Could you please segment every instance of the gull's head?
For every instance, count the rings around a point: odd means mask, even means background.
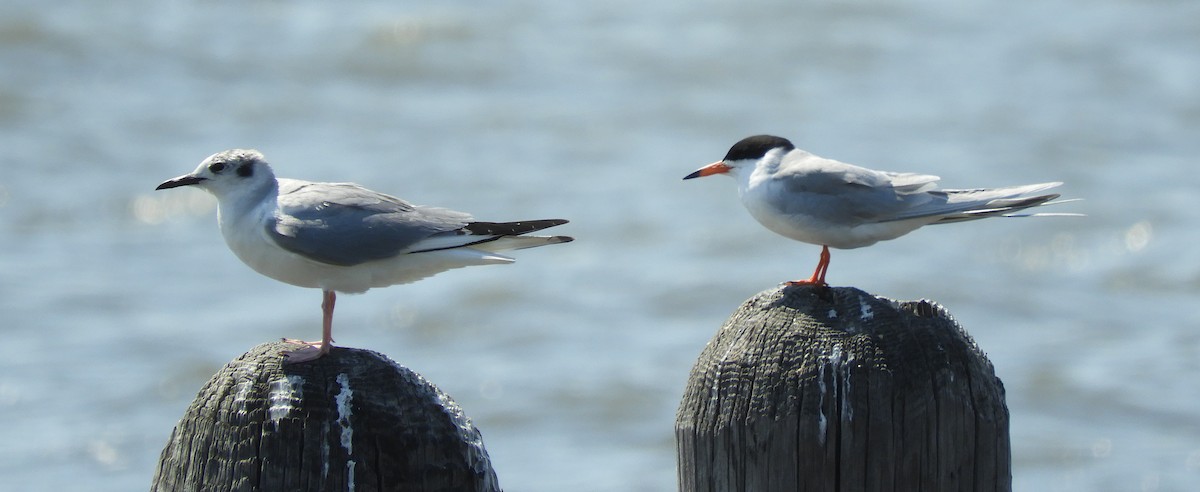
[[[723,159],[703,167],[684,177],[685,180],[695,178],[719,174],[734,176],[740,175],[741,172],[753,170],[756,166],[777,164],[787,153],[795,149],[794,145],[787,139],[780,137],[768,135],[755,135],[741,140],[732,146]]]
[[[160,183],[155,190],[159,190],[194,185],[211,193],[220,200],[226,197],[260,193],[264,188],[275,184],[274,174],[261,153],[250,149],[233,149],[214,154],[205,159],[194,172]]]

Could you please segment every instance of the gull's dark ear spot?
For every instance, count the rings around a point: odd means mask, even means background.
[[[253,163],[243,163],[237,168],[237,172],[238,176],[243,177],[248,177],[252,176],[254,171],[253,167]]]

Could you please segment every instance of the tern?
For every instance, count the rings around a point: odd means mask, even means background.
[[[899,237],[926,225],[952,223],[991,217],[1078,216],[1070,213],[1018,213],[1026,209],[1069,200],[1055,201],[1060,194],[1036,194],[1063,184],[1055,182],[996,188],[960,189],[938,189],[937,182],[940,178],[932,175],[878,171],[817,156],[796,148],[788,139],[770,135],[757,135],[742,139],[731,147],[723,159],[688,174],[683,180],[721,174],[737,179],[739,195],[744,206],[757,221],[771,231],[794,240],[823,246],[817,266],[810,279],[787,282],[792,285],[826,286],[826,274],[830,261],[829,248],[852,249]]]

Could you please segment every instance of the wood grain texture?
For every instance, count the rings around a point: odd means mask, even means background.
[[[677,415],[676,428],[680,489],[684,491],[1011,491],[1011,472],[1008,415],[1003,386],[983,352],[944,309],[929,301],[895,302],[851,288],[823,288],[788,286],[760,293],[739,307],[704,349],[692,371]]]
[[[173,431],[160,457],[151,491],[500,491],[480,434],[454,401],[418,374],[371,351],[336,347],[321,360],[284,366],[279,352],[296,346],[274,343],[260,345],[225,366],[203,387]]]

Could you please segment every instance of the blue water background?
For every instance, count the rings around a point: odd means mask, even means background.
[[[776,133],[819,155],[881,169],[939,174],[953,188],[1063,180],[1062,193],[1085,200],[1060,208],[1089,214],[1081,219],[994,220],[928,229],[866,249],[834,251],[829,280],[895,299],[929,298],[945,305],[987,351],[1008,391],[1016,490],[1111,491],[1200,490],[1200,55],[1200,4],[1188,1],[851,1],[361,2],[46,2],[0,1],[0,328],[0,490],[144,490],[172,427],[202,383],[224,363],[264,340],[318,337],[320,294],[260,277],[232,257],[217,231],[213,198],[192,190],[152,191],[160,181],[191,171],[206,155],[231,147],[257,147],[284,177],[356,182],[418,202],[468,211],[487,221],[564,217],[575,243],[520,252],[515,265],[457,270],[416,283],[340,298],[335,322],[338,344],[377,350],[426,376],[455,398],[482,431],[501,483],[512,491],[658,491],[675,489],[673,416],[690,367],[710,336],[743,299],[812,271],[819,248],[775,236],[751,220],[724,177],[682,182],[681,176],[721,157],[734,141],[755,133]]]

